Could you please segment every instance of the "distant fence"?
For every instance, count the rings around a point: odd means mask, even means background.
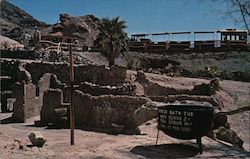
[[[56,52],[64,51],[68,51],[68,46],[70,45],[74,47],[72,48],[76,51],[84,51],[88,49],[88,48],[89,47],[78,44],[72,43],[67,43],[61,42],[57,43],[50,41],[46,40],[43,40],[39,41],[39,42],[41,46],[42,47],[46,50],[45,51],[49,50],[58,51]]]
[[[183,41],[179,42],[175,41],[157,42],[158,43],[146,41],[137,42],[135,41],[130,41],[129,46],[129,50],[132,51],[140,52],[157,53],[162,54],[160,53],[177,52],[203,52],[210,51],[214,52],[227,51],[248,51],[250,50],[250,46],[244,41],[224,41],[222,42],[218,40],[213,40],[209,41],[193,41],[195,42]]]

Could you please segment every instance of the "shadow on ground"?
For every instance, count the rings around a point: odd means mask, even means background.
[[[12,117],[7,117],[5,118],[1,120],[0,119],[0,124],[7,124],[12,123],[11,118]]]
[[[100,128],[88,126],[76,126],[75,124],[75,129],[79,129],[81,130],[94,132],[105,133],[111,135],[117,135],[121,134],[128,135],[144,135],[140,133],[139,129],[125,130],[119,130],[116,128],[110,127],[112,128]],[[35,124],[24,125],[27,127],[45,127],[45,129],[70,129],[70,124],[68,123],[61,123],[53,124],[53,122],[49,123],[43,123],[43,122],[39,120],[35,120],[34,123]]]
[[[193,146],[181,144],[163,144],[159,145],[155,145],[139,146],[134,147],[131,151],[134,154],[143,156],[147,158],[181,158],[192,157],[198,154],[199,152],[198,148],[197,148]]]

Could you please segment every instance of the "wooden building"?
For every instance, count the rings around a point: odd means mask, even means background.
[[[59,32],[56,32],[50,33],[46,35],[42,35],[41,40],[54,42],[55,43],[60,43],[58,42],[65,43],[74,43],[76,39],[75,37],[74,37],[63,35],[63,33],[58,31]]]

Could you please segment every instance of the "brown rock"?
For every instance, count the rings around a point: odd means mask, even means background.
[[[64,35],[67,35],[77,37],[79,41],[79,43],[85,45],[89,46],[93,46],[93,43],[99,33],[98,26],[97,28],[97,23],[99,20],[99,19],[92,15],[80,16],[75,17],[67,14],[60,14],[59,20],[60,18],[60,23],[57,23],[51,26],[46,28],[47,29],[42,30],[42,33],[45,34],[56,32],[60,32]]]
[[[232,143],[231,144],[240,148],[242,148],[244,142],[234,131],[221,126],[222,127],[220,127],[214,131],[217,139],[228,142],[228,143]]]
[[[40,132],[36,131],[32,132],[31,132],[29,136],[28,136],[30,140],[33,145],[38,147],[42,147],[46,141],[42,134]]]

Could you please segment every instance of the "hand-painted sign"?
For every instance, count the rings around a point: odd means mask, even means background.
[[[210,130],[213,117],[214,111],[213,107],[206,106],[188,105],[165,105],[167,106],[162,106],[158,108],[158,128],[168,135],[179,139],[199,139],[201,142],[201,137],[207,133]]]

